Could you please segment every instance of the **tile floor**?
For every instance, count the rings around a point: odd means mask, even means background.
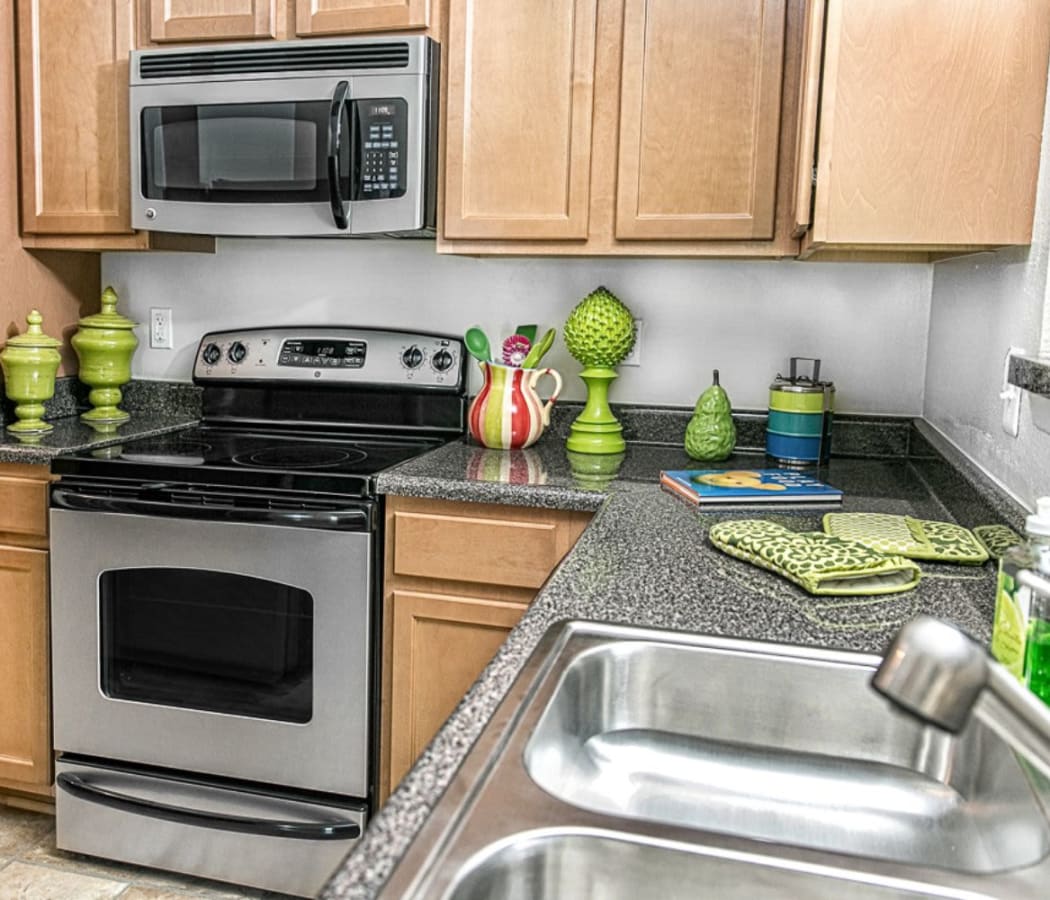
[[[0,806],[0,900],[133,900],[187,900],[191,898],[207,898],[211,900],[285,900],[286,895],[210,881],[117,863],[55,849],[54,820],[52,816]]]

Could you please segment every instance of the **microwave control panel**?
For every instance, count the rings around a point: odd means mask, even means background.
[[[355,129],[355,174],[352,200],[383,199],[401,197],[406,193],[405,150],[407,143],[408,105],[403,98],[365,99],[353,101]]]

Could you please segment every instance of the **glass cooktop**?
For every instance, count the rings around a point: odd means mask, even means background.
[[[441,439],[414,436],[348,437],[343,435],[288,433],[203,427],[147,438],[55,458],[52,469],[58,475],[115,478],[147,482],[181,482],[364,495],[374,493],[374,477],[378,472],[419,455],[444,443]]]

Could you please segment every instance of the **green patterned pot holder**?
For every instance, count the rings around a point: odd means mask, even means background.
[[[714,546],[726,553],[779,574],[814,595],[861,595],[894,593],[913,589],[919,582],[920,570],[916,564],[900,556],[886,556],[858,542],[818,532],[795,532],[774,523],[762,520],[734,520],[717,523],[709,531],[709,537]]]
[[[916,519],[908,516],[872,513],[828,513],[823,518],[823,530],[831,535],[859,542],[881,553],[894,554],[916,559],[977,565],[988,560],[988,553],[972,532],[961,526],[946,522]]]
[[[1000,559],[1006,550],[1014,546],[1024,543],[1024,539],[1010,527],[1000,524],[977,525],[971,530],[985,548],[993,559]]]

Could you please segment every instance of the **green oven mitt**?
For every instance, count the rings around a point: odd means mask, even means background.
[[[1000,524],[987,524],[975,526],[972,531],[991,557],[996,560],[1001,559],[1004,553],[1010,548],[1024,543],[1025,539],[1008,526]]]
[[[790,580],[814,595],[861,595],[895,593],[915,588],[920,578],[920,570],[916,564],[900,556],[886,556],[858,542],[818,532],[795,532],[769,521],[759,520],[732,520],[716,524],[709,530],[709,538],[715,547],[731,555],[772,571]]]
[[[823,530],[830,535],[859,542],[882,553],[895,554],[915,559],[976,565],[983,563],[988,559],[988,552],[969,529],[949,522],[916,519],[908,516],[874,513],[827,513],[823,519]]]

